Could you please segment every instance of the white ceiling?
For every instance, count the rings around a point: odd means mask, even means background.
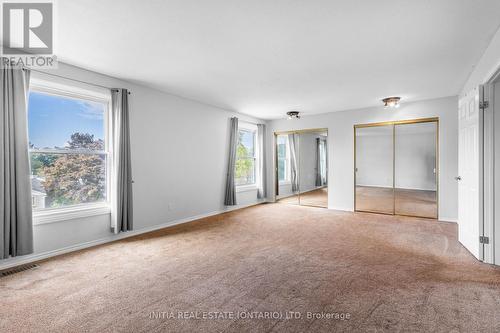
[[[58,1],[58,57],[64,62],[152,87],[220,107],[267,119],[284,117],[285,111],[298,110],[305,114],[322,113],[363,107],[381,105],[380,98],[392,95],[402,96],[404,102],[458,94],[473,66],[479,59],[500,24],[500,1],[496,0],[295,0],[177,0],[173,1],[91,0]]]

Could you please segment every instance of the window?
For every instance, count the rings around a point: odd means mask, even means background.
[[[33,211],[37,212],[52,209],[68,208],[87,205],[107,205],[109,198],[109,183],[110,163],[108,135],[108,109],[110,101],[104,96],[87,91],[80,93],[73,89],[55,88],[51,85],[35,84],[30,87],[28,106],[28,130],[29,136]]]
[[[287,135],[277,135],[277,142],[278,164],[278,180],[282,183],[290,181],[290,155],[288,137]]]
[[[239,134],[237,149],[237,154],[235,176],[235,185],[238,186],[252,185],[256,184],[256,167],[257,163],[256,152],[256,138],[257,128],[254,126],[240,122],[238,136]]]

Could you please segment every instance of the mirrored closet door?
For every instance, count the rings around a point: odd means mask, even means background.
[[[430,218],[438,218],[438,118],[375,124],[355,125],[355,210],[359,211],[401,215]]]
[[[422,122],[424,123],[404,124],[395,124],[395,214],[433,218],[437,218],[437,122]]]
[[[369,126],[356,128],[356,134],[355,138],[356,144],[355,152],[356,166],[355,172],[356,176],[355,192],[356,198],[356,210],[389,214],[393,214],[394,210],[394,194],[393,161],[394,157],[393,142],[393,125],[387,125],[385,126]]]
[[[276,182],[275,186],[277,195],[277,201],[281,203],[321,207],[328,207],[328,162],[327,153],[328,149],[326,128],[317,130],[304,130],[287,132],[275,133],[276,150]]]
[[[285,134],[276,135],[276,162],[277,182],[276,190],[277,200],[283,203],[292,204],[299,204],[299,189],[298,166],[298,160],[297,158],[299,153],[298,149],[299,135],[296,133],[283,133]]]

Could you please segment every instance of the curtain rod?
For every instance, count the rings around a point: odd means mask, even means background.
[[[81,83],[89,85],[96,86],[101,88],[113,90],[117,88],[112,88],[105,86],[100,85],[84,81],[72,78],[65,77],[57,74],[44,72],[44,71],[37,70],[26,67],[22,67],[22,70],[26,70],[26,69],[31,71],[36,72],[47,75],[58,77],[64,79],[70,80]],[[131,92],[127,90],[127,91],[130,96]]]

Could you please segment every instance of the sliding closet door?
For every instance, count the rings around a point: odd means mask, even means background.
[[[326,149],[327,131],[310,132],[303,132],[299,134],[300,149],[299,150],[299,184],[300,192],[299,199],[301,205],[320,207],[328,207]]]
[[[406,215],[430,218],[437,218],[438,211],[437,202],[437,122],[421,122],[423,123],[400,124],[395,124],[395,214]]]
[[[394,128],[392,124],[391,125],[360,127],[355,127],[355,209],[359,211],[376,212],[390,214],[394,213],[393,167],[394,159],[394,147],[393,143],[394,137]]]

